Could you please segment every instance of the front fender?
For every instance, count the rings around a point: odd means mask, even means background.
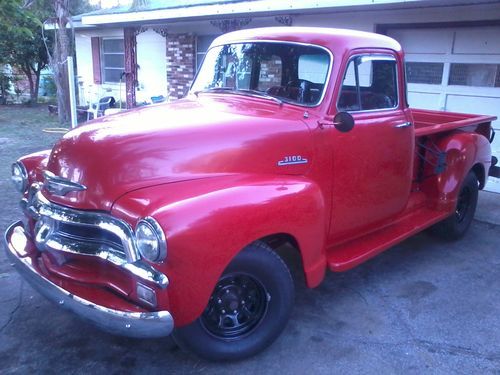
[[[112,214],[134,225],[140,217],[152,216],[160,223],[167,237],[168,253],[166,261],[156,267],[170,278],[168,290],[171,311],[177,326],[190,323],[202,313],[217,281],[226,267],[236,254],[251,242],[272,234],[283,233],[292,235],[299,245],[308,286],[316,286],[322,280],[325,270],[324,244],[326,231],[326,216],[324,200],[320,190],[315,183],[305,178],[290,176],[239,176],[234,175],[176,183],[141,189],[127,194],[113,204]]]
[[[23,156],[18,160],[23,163],[25,167],[28,172],[28,178],[29,185],[36,181],[43,181],[42,171],[46,168],[47,163],[51,150],[49,149]]]

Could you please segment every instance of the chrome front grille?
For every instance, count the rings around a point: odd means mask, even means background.
[[[134,245],[132,228],[126,223],[107,214],[72,209],[55,204],[49,201],[39,192],[29,194],[29,198],[26,203],[27,211],[37,222],[35,229],[35,241],[40,248],[50,247],[56,250],[88,255],[94,255],[107,258],[103,252],[107,252],[114,257],[131,262],[137,261],[139,258]]]
[[[115,234],[99,227],[83,226],[71,223],[59,222],[57,228],[57,233],[60,237],[72,242],[87,242],[91,245],[98,247],[105,247],[114,249],[125,256],[125,252],[123,244],[120,238]]]
[[[22,200],[21,205],[26,215],[31,216],[36,222],[33,241],[40,251],[49,250],[96,257],[109,261],[138,278],[154,284],[161,288],[166,288],[169,282],[167,277],[150,265],[141,260],[136,249],[134,239],[134,232],[129,224],[105,213],[77,210],[52,203],[45,198],[40,191],[40,185],[35,183],[30,187],[27,198]]]

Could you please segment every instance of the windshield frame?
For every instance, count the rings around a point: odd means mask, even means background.
[[[202,67],[205,62],[205,58],[210,50],[216,47],[235,44],[254,43],[267,43],[288,44],[319,48],[326,51],[329,57],[329,64],[323,90],[320,98],[318,102],[314,104],[307,104],[289,101],[285,99],[287,98],[275,97],[283,102],[283,104],[287,104],[301,107],[312,108],[318,107],[322,104],[329,85],[334,63],[334,56],[330,49],[324,46],[311,43],[297,42],[293,41],[258,39],[244,39],[240,40],[236,40],[223,43],[211,44],[204,57],[199,69],[196,73],[190,86],[189,94],[195,94],[192,89],[194,84],[197,79]]]

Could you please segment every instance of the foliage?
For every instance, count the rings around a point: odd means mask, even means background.
[[[30,96],[32,103],[37,100],[40,82],[40,75],[43,69],[49,65],[50,59],[49,52],[53,49],[55,36],[53,31],[43,31],[44,21],[56,18],[56,4],[62,2],[57,0],[0,0],[0,37],[0,67],[5,64],[11,65],[16,71],[21,72],[25,75],[30,87]],[[68,0],[63,1],[68,8],[68,16],[88,11],[94,9],[84,0]]]
[[[9,64],[17,71],[22,72],[26,77],[30,86],[30,99],[35,102],[38,94],[38,89],[40,73],[48,64],[48,58],[44,42],[42,31],[42,20],[49,15],[42,1],[16,0],[2,0],[0,3],[0,32],[4,37],[0,41],[0,64]],[[45,42],[50,44],[50,38],[46,38]]]
[[[53,77],[50,75],[45,75],[41,78],[40,87],[41,95],[46,96],[52,97],[56,95],[56,86]]]

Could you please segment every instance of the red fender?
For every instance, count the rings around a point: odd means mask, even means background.
[[[168,253],[165,262],[154,267],[166,274],[170,280],[168,291],[169,310],[173,314],[176,324],[181,326],[190,323],[202,313],[217,281],[226,267],[236,254],[251,242],[272,234],[285,233],[294,237],[299,245],[307,282],[310,287],[317,286],[324,276],[326,264],[324,246],[327,223],[324,200],[320,190],[315,183],[303,177],[279,176],[232,175],[223,177],[174,183],[141,189],[127,194],[113,204],[112,214],[125,220],[134,226],[140,217],[152,216],[160,223],[167,237]]]
[[[38,152],[27,155],[19,159],[24,165],[28,172],[28,176],[29,186],[36,181],[43,181],[42,172],[46,167],[51,150],[44,150],[39,152]]]
[[[491,162],[491,152],[488,140],[482,135],[475,133],[457,131],[449,134],[438,140],[436,144],[441,151],[446,152],[446,170],[442,173],[424,183],[424,189],[437,198],[437,204],[440,209],[452,211],[455,206],[461,184],[471,169],[478,164],[482,166],[486,178]],[[432,168],[428,166],[426,174],[432,174]]]

